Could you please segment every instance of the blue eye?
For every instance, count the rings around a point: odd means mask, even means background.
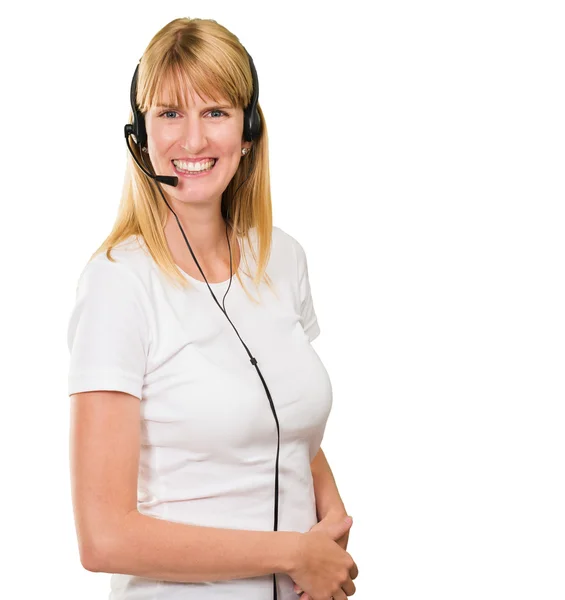
[[[177,111],[173,110],[163,111],[159,116],[161,117],[165,115],[172,114],[170,113],[178,114]],[[213,109],[208,112],[213,113],[220,113],[224,116],[227,116],[227,113],[219,109]],[[175,119],[170,119],[166,118],[166,120],[173,120]]]

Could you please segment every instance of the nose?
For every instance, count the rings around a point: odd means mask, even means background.
[[[199,114],[193,114],[191,111],[186,118],[185,128],[186,128],[182,139],[181,146],[191,154],[198,155],[202,149],[206,146],[207,142],[206,129],[205,124]]]

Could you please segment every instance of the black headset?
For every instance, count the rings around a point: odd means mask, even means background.
[[[243,136],[246,141],[251,141],[259,137],[261,130],[261,119],[257,108],[259,92],[259,86],[257,73],[251,55],[246,51],[249,61],[253,84],[253,91],[251,100],[244,110],[244,125]],[[139,66],[138,63],[133,77],[130,90],[130,100],[133,116],[133,123],[125,125],[124,131],[127,142],[130,135],[134,135],[137,144],[140,150],[147,145],[147,135],[144,115],[139,109],[136,102],[136,96]],[[167,177],[167,181],[156,180],[176,187],[178,181],[178,177]],[[145,173],[154,178],[164,177]]]
[[[143,155],[142,148],[147,145],[147,136],[144,116],[139,109],[136,103],[137,80],[139,67],[138,63],[132,80],[130,92],[130,99],[133,115],[133,124],[126,124],[124,130],[127,146],[135,161],[142,171],[149,177],[158,182],[177,187],[178,178],[174,176],[164,176],[152,174],[141,165],[131,148],[129,142],[130,135],[134,135],[143,162]],[[205,276],[196,259],[176,214],[169,205],[159,185],[156,185],[163,199],[175,217],[188,248],[205,281],[216,303],[222,311],[236,332],[245,349],[263,384],[276,422],[278,438],[276,459],[275,486],[274,531],[278,531],[279,468],[280,436],[280,427],[274,404],[266,383],[258,367],[257,362],[240,336],[224,308],[220,305],[208,283]],[[253,82],[253,93],[249,104],[244,110],[244,127],[243,136],[246,141],[251,141],[259,137],[261,130],[261,119],[257,109],[259,90],[257,73],[252,58],[246,50],[249,61]],[[223,303],[231,286],[232,276],[232,259],[226,220],[226,235],[230,252],[230,282],[223,299]],[[273,572],[273,599],[277,600],[276,574]],[[237,189],[233,197],[249,176],[249,171],[246,177]],[[251,155],[255,154],[251,146]]]

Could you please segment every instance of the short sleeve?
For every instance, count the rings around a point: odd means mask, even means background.
[[[141,399],[149,345],[149,328],[147,316],[147,301],[143,296],[146,292],[141,281],[121,263],[95,259],[87,264],[79,280],[76,292],[76,301],[69,320],[67,338],[70,355],[70,364],[68,378],[68,395],[88,391],[105,390],[126,392]]]
[[[302,321],[303,328],[311,343],[319,335],[320,331],[313,303],[309,278],[307,260],[305,252],[301,245],[295,240],[297,252],[299,291]]]

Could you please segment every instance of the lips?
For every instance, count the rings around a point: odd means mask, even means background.
[[[213,157],[206,157],[208,158],[200,159],[197,160],[193,159],[181,158],[171,159],[171,161],[174,165],[174,161],[179,161],[196,164],[201,163],[207,162],[211,160],[217,162],[219,158]]]
[[[174,159],[171,160],[174,160],[186,162],[190,162],[194,163],[203,162],[211,160],[217,160],[217,157],[201,157],[197,158],[183,157],[178,157]]]
[[[215,161],[211,168],[201,171],[188,172],[179,170],[172,160],[171,161],[173,168],[174,172],[183,177],[188,178],[192,178],[204,176],[212,172],[218,162],[218,159],[212,159]]]

